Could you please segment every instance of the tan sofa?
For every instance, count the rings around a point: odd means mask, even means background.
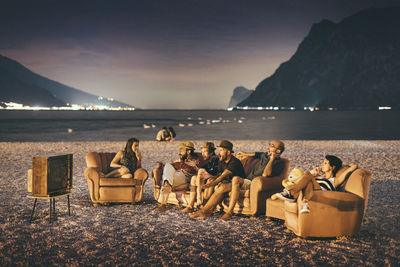
[[[148,176],[148,174],[146,170],[142,168],[137,169],[133,175],[134,177],[129,179],[125,178],[105,178],[101,176],[101,173],[105,173],[108,169],[112,160],[116,153],[107,153],[87,152],[86,159],[87,167],[84,172],[84,175],[87,179],[90,196],[94,206],[96,206],[100,203],[130,203],[141,202],[143,195],[143,188]]]
[[[312,198],[308,201],[309,205],[310,213],[300,213],[302,206],[302,193],[298,198],[297,202],[267,199],[266,204],[266,216],[285,220],[286,227],[291,230],[297,235],[305,238],[312,237],[319,237],[321,238],[328,237],[351,236],[358,233],[367,207],[370,186],[371,174],[367,169],[357,169],[351,174],[342,187],[343,191],[321,191],[323,190],[314,191]],[[339,171],[337,175],[346,169],[346,166]]]
[[[265,202],[268,197],[275,193],[282,191],[282,180],[287,177],[289,166],[289,159],[282,158],[285,163],[285,168],[281,175],[276,177],[258,177],[253,179],[249,190],[243,190],[240,195],[238,202],[234,209],[234,213],[249,215],[265,214]],[[186,206],[190,200],[190,194],[189,189],[182,191],[176,191],[171,193],[168,199],[168,203],[173,204]],[[153,170],[154,188],[154,196],[157,202],[160,190],[163,167],[159,166]],[[245,170],[246,176],[251,170],[258,161],[258,159],[252,157],[248,157],[241,160]],[[229,203],[229,198],[227,195],[222,204],[223,208],[227,210]]]

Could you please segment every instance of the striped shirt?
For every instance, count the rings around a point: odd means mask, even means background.
[[[328,179],[320,178],[316,178],[316,180],[320,186],[321,188],[321,190],[328,191],[336,191],[336,189],[334,185],[334,181],[335,177],[333,177]]]

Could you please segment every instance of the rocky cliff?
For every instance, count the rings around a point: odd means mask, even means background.
[[[228,108],[232,108],[237,106],[237,104],[241,102],[247,98],[254,90],[251,90],[246,88],[242,86],[239,86],[234,89],[233,94],[230,99],[230,101],[228,107]]]
[[[388,8],[371,8],[364,10],[337,23],[325,20],[313,25],[309,33],[301,43],[296,52],[290,60],[280,65],[274,74],[264,80],[256,87],[255,92],[239,104],[239,106],[264,106],[295,107],[301,109],[306,106],[318,106],[322,108],[335,107],[339,109],[375,109],[379,106],[390,106],[394,108],[400,108],[400,49],[400,7],[392,7]]]

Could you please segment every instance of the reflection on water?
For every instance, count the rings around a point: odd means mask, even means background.
[[[309,140],[368,139],[373,140],[400,139],[400,127],[398,123],[400,112],[396,111],[337,111],[333,112],[325,111],[314,112],[294,111],[281,111],[277,112],[263,111],[234,111],[230,112],[222,110],[144,110],[123,112],[111,111],[0,111],[0,141],[101,141],[124,140],[134,135],[141,140],[154,140],[157,132],[162,126],[171,126],[175,128],[178,140],[189,139],[197,140],[202,139],[218,140],[223,139],[229,139],[233,140],[244,139],[256,140],[277,138],[287,140],[295,139],[300,140]]]

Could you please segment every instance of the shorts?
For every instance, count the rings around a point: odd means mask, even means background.
[[[252,181],[248,179],[244,179],[244,183],[241,185],[241,189],[244,190],[249,190],[250,188],[251,183]]]
[[[170,163],[166,163],[164,167],[162,179],[162,184],[164,184],[164,181],[168,181],[169,184],[173,187],[179,186],[188,183],[187,179],[183,171],[179,170],[177,171]]]

